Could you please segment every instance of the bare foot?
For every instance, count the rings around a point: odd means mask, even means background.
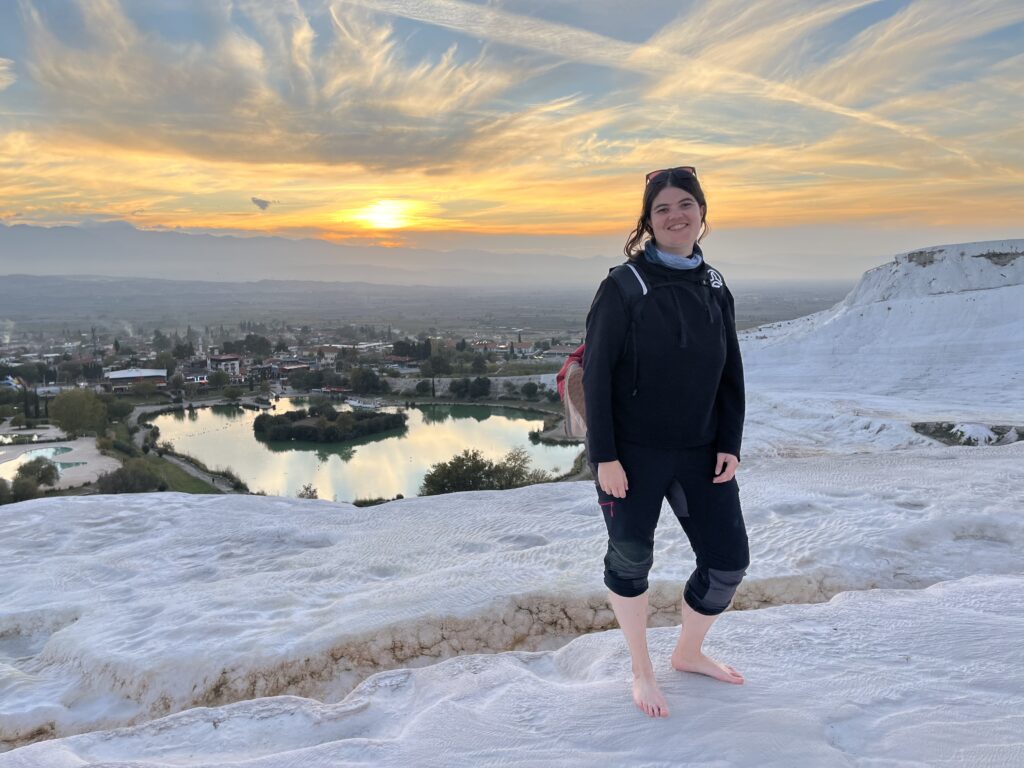
[[[671,664],[677,671],[703,674],[728,683],[737,684],[744,684],[744,679],[742,674],[732,667],[700,653],[696,657],[684,656],[676,650],[671,657]]]
[[[636,706],[650,717],[669,717],[667,702],[657,685],[652,675],[635,675],[633,685],[633,696]]]

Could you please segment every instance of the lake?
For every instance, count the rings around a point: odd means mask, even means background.
[[[229,468],[245,482],[253,492],[262,491],[270,495],[295,496],[304,485],[311,484],[318,492],[319,498],[350,502],[356,499],[417,495],[423,478],[433,464],[448,460],[467,448],[477,448],[487,459],[498,460],[514,447],[524,448],[531,458],[531,467],[559,474],[569,471],[582,446],[531,445],[527,433],[544,428],[541,414],[484,405],[428,405],[407,409],[407,428],[400,434],[391,432],[358,441],[334,444],[306,443],[262,443],[254,437],[252,425],[258,412],[228,405],[164,414],[151,420],[160,430],[159,441],[170,441],[178,452],[195,457],[212,469]],[[307,405],[304,400],[283,398],[268,412],[280,413]],[[391,413],[399,408],[384,408]]]

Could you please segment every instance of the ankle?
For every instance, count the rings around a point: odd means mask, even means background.
[[[701,658],[703,654],[700,648],[695,649],[687,647],[684,648],[680,647],[676,647],[672,654],[673,658],[682,659],[688,659],[693,660]]]
[[[634,678],[639,679],[654,679],[654,672],[652,664],[649,663],[645,666],[641,667],[633,666],[632,671]]]

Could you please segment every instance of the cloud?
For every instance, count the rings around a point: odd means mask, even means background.
[[[4,90],[14,83],[16,79],[13,69],[14,63],[11,59],[0,58],[0,90]]]
[[[480,118],[479,109],[544,68],[494,59],[485,50],[469,58],[452,45],[442,53],[410,60],[391,26],[364,10],[331,3],[315,32],[310,18],[296,3],[266,4],[239,1],[208,43],[169,41],[153,30],[141,31],[115,0],[78,1],[83,39],[72,46],[57,36],[40,10],[25,3],[24,25],[31,52],[28,67],[34,81],[66,121],[84,133],[120,146],[174,151],[202,157],[257,162],[354,162],[375,169],[443,166],[459,156],[472,120]]]
[[[252,203],[256,206],[261,210],[267,210],[274,201],[259,198],[254,196],[250,198]]]

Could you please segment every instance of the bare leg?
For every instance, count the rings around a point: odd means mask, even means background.
[[[609,599],[617,620],[624,633],[631,656],[633,677],[633,696],[636,706],[651,717],[667,717],[669,713],[667,702],[656,683],[652,664],[650,658],[646,639],[648,598],[646,593],[636,597],[625,597],[609,592]]]
[[[671,665],[679,671],[703,674],[728,683],[741,684],[745,681],[743,676],[732,667],[707,656],[701,650],[706,633],[717,617],[703,615],[693,610],[684,599],[682,603],[682,625],[679,639],[671,657]]]

